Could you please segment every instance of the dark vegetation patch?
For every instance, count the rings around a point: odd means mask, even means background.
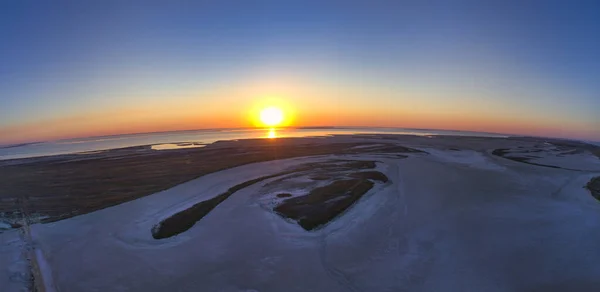
[[[113,206],[170,188],[174,186],[207,174],[242,165],[264,161],[316,155],[369,153],[380,151],[376,149],[356,149],[352,147],[368,144],[366,143],[324,143],[322,139],[264,139],[217,142],[202,148],[197,148],[155,151],[146,146],[141,146],[117,149],[82,155],[76,154],[14,160],[0,161],[0,213],[4,213],[8,216],[19,213],[25,206],[33,213],[49,217],[41,222],[51,222]],[[390,144],[389,146],[382,147],[381,151],[410,152],[421,152],[410,148]]]
[[[156,239],[161,239],[174,236],[188,230],[211,211],[219,204],[228,198],[231,194],[227,192],[213,198],[196,204],[191,207],[172,216],[164,220],[152,228],[152,236]]]
[[[510,137],[506,139],[512,140],[516,140],[537,143],[534,147],[539,148],[547,147],[542,145],[542,143],[547,143],[555,146],[557,150],[562,151],[573,151],[567,154],[578,154],[583,152],[588,151],[600,158],[600,146],[580,141],[563,139],[544,138],[528,137]]]
[[[300,226],[306,230],[312,230],[320,226],[325,224],[343,212],[353,204],[369,190],[373,187],[374,183],[365,179],[349,179],[336,181],[326,186],[313,189],[308,195],[294,198],[288,199],[274,209],[279,214],[284,217],[296,220]]]
[[[284,218],[288,218],[297,221],[300,226],[309,231],[327,223],[338,216],[350,207],[368,191],[373,187],[374,181],[387,182],[389,178],[379,171],[355,171],[360,170],[372,169],[376,167],[375,161],[360,161],[332,161],[324,163],[318,163],[310,164],[311,169],[315,168],[327,171],[335,170],[347,172],[345,174],[337,172],[335,177],[344,177],[325,186],[319,187],[314,189],[304,196],[299,196],[286,200],[275,208],[274,211]],[[350,169],[353,172],[347,173]]]
[[[364,171],[362,172],[358,172],[349,174],[349,177],[353,178],[362,179],[368,179],[382,182],[384,183],[388,181],[388,177],[384,174],[378,171]]]
[[[330,160],[325,162],[316,162],[303,164],[294,169],[297,172],[293,175],[298,176],[305,175],[304,171],[309,171],[314,172],[314,171],[331,173],[334,172],[346,171],[360,169],[371,169],[376,167],[376,161],[360,160]]]
[[[274,175],[264,176],[259,178],[247,181],[230,188],[225,192],[211,199],[200,202],[187,209],[168,217],[152,228],[152,234],[154,239],[161,239],[171,237],[186,231],[192,227],[200,220],[213,210],[217,206],[228,198],[237,191],[261,181],[281,175],[282,174],[276,174]]]
[[[344,162],[341,166],[340,164],[340,168],[345,170],[350,169],[371,169],[376,167],[376,165],[375,161],[362,161],[358,160],[356,161],[352,161]]]
[[[586,187],[591,193],[593,197],[599,200],[600,200],[600,177],[596,177],[592,179],[587,183]]]
[[[498,156],[504,157],[508,152],[509,154],[509,149],[499,148],[500,149],[496,149],[492,151],[492,154]]]
[[[533,165],[545,167],[559,169],[574,170],[576,169],[569,169],[556,166],[536,163],[529,161],[533,158],[528,157],[518,156],[513,156],[514,154],[511,153],[509,149],[496,149],[492,151],[492,154],[501,157],[511,160],[528,164]],[[510,154],[511,156],[507,156],[507,154]]]
[[[496,149],[492,151],[492,154],[498,156],[515,161],[527,163],[530,158],[526,157],[511,156],[507,156],[507,154],[511,154],[510,150],[508,149]]]
[[[348,160],[334,159],[323,162],[314,162],[302,164],[295,168],[288,174],[282,174],[279,178],[268,183],[266,186],[274,186],[279,185],[285,181],[292,179],[309,175],[312,180],[329,180],[339,176],[340,173],[362,169],[370,169],[376,167],[376,161]]]
[[[348,153],[426,153],[426,152],[416,149],[406,147],[394,144],[385,144],[377,146],[363,148],[349,149]],[[362,145],[368,145],[367,143]]]
[[[310,177],[311,180],[317,180],[315,181],[323,180],[327,180],[331,179],[331,176],[323,175],[318,175]]]
[[[375,168],[376,165],[374,161],[348,160],[334,160],[327,162],[307,163],[291,170],[271,175],[264,176],[238,184],[230,188],[225,192],[213,198],[196,204],[189,208],[172,215],[159,223],[152,228],[152,237],[159,239],[168,238],[184,232],[188,230],[220,204],[236,192],[259,182],[276,177],[290,178],[299,173],[303,174],[307,171],[312,170],[319,166],[336,168],[340,168],[346,171],[350,169],[353,170],[369,168]],[[381,173],[374,172],[371,174],[364,174],[365,178],[361,178],[361,180],[366,180],[371,177],[375,177],[381,179],[383,175],[387,182],[387,177]],[[278,194],[277,197],[281,198],[293,196],[290,194]]]
[[[310,203],[310,206],[304,206],[299,209],[293,207],[289,210],[294,210],[294,217],[287,218],[297,219],[297,215],[304,211],[306,218],[300,226],[308,230],[325,223],[332,219],[342,212],[373,186],[372,180],[387,182],[388,178],[382,173],[375,171],[364,171],[347,174],[353,179],[339,180],[334,182],[327,186],[315,189],[305,196],[287,199],[275,209],[279,214],[283,214],[276,209],[283,205],[290,206],[298,202]],[[182,233],[188,230],[220,204],[236,192],[253,184],[269,179],[279,177],[286,179],[296,177],[300,174],[305,175],[307,171],[324,169],[328,170],[332,169],[346,171],[350,170],[371,169],[376,167],[376,163],[372,161],[333,160],[325,162],[307,163],[288,171],[261,177],[241,183],[230,188],[225,192],[211,199],[200,202],[185,210],[179,212],[165,219],[153,227],[151,231],[153,238],[158,239],[168,238]],[[282,198],[293,197],[288,193],[281,193],[276,196]],[[280,178],[268,184],[283,182]],[[365,190],[364,185],[370,185]]]

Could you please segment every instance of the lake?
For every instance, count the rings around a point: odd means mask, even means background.
[[[107,150],[111,149],[147,145],[153,145],[153,149],[165,149],[198,147],[221,140],[228,140],[260,138],[306,137],[351,134],[393,134],[416,135],[445,135],[491,137],[507,137],[507,135],[488,133],[461,131],[436,130],[393,128],[379,128],[337,127],[335,128],[309,128],[268,130],[270,129],[222,129],[179,131],[154,133],[131,134],[112,136],[80,138],[43,142],[0,148],[0,160],[24,158]]]

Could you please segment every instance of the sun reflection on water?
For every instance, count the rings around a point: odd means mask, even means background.
[[[272,139],[277,138],[277,134],[275,129],[274,128],[270,128],[268,132],[266,137],[270,139]]]

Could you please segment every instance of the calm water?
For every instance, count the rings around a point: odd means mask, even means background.
[[[321,136],[340,134],[401,134],[424,135],[447,135],[470,136],[501,137],[507,137],[503,135],[486,133],[455,131],[388,128],[330,128],[326,129],[284,129],[273,131],[262,129],[222,130],[203,130],[156,133],[136,134],[102,137],[98,137],[53,141],[7,148],[0,148],[0,160],[76,153],[145,145],[154,145],[153,149],[159,150],[164,149],[197,147],[220,140],[226,140],[256,138],[291,137],[298,137]],[[189,144],[176,145],[180,143],[197,143]]]

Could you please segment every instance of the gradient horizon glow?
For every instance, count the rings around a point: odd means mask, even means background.
[[[129,133],[228,127],[251,127],[261,109],[272,106],[284,109],[290,126],[367,126],[466,130],[582,139],[600,141],[600,1],[364,1],[362,5],[352,1],[30,1],[0,1],[0,144]]]

